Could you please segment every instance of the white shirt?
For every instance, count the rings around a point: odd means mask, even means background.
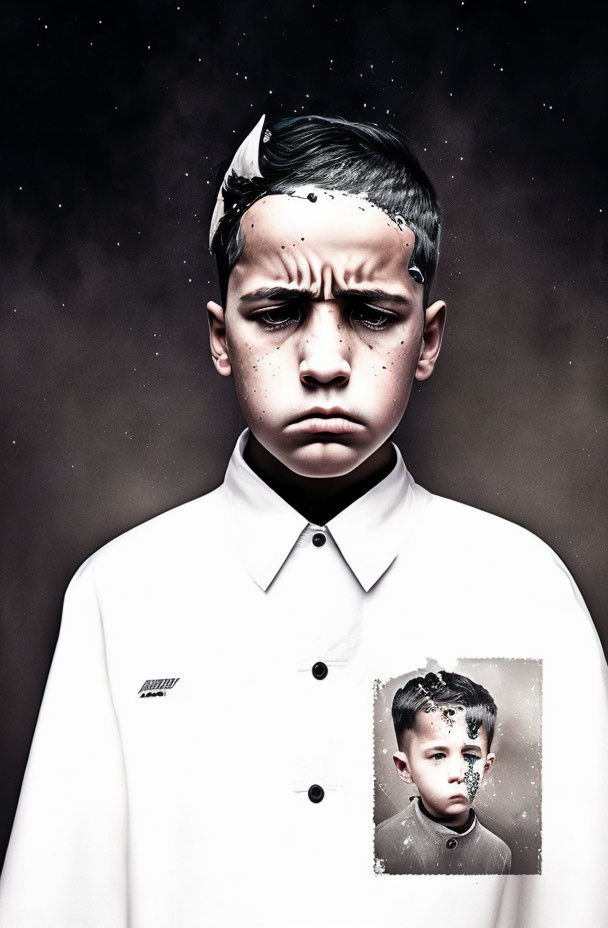
[[[247,431],[237,444],[222,487],[133,529],[98,551],[77,572],[66,594],[61,630],[39,717],[0,888],[0,928],[221,928],[246,924],[250,928],[368,928],[400,922],[428,928],[444,923],[456,928],[597,928],[608,923],[608,895],[603,870],[608,764],[607,668],[595,630],[569,572],[545,544],[523,529],[484,512],[432,495],[414,483],[397,451],[397,464],[387,477],[325,526],[310,525],[256,476],[242,458]],[[428,658],[449,670],[461,659],[489,660],[501,673],[514,658],[542,668],[542,692],[520,694],[542,730],[542,809],[542,873],[525,876],[416,876],[383,874],[374,859],[374,725],[379,731],[377,687],[427,665]],[[311,802],[307,791],[313,783],[323,788],[323,801]],[[328,666],[325,679],[316,679],[310,669],[318,661]],[[495,767],[510,749],[502,738]]]

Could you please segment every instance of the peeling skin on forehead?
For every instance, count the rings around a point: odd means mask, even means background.
[[[457,705],[453,706],[432,703],[423,711],[428,712],[437,712],[448,727],[452,727],[457,719],[459,713],[465,713],[465,722],[467,729],[467,733],[470,739],[474,740],[477,736],[481,724],[481,720],[474,720],[462,705]]]
[[[303,186],[292,193],[267,196],[253,204],[241,218],[244,248],[229,278],[229,292],[238,298],[245,278],[249,290],[270,284],[305,289],[318,299],[329,299],[333,290],[382,286],[422,305],[423,286],[411,278],[408,269],[415,242],[414,233],[406,226],[401,227],[382,210],[369,202],[364,196]]]
[[[454,734],[465,737],[471,741],[479,741],[486,748],[487,740],[485,731],[481,724],[476,722],[472,723],[467,717],[467,712],[464,706],[456,704],[439,704],[429,700],[426,705],[416,712],[414,729],[420,737],[433,736],[440,731],[448,735]]]

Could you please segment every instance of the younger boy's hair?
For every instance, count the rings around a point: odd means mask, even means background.
[[[244,244],[240,223],[242,215],[257,200],[269,194],[287,194],[304,185],[313,185],[320,188],[367,196],[369,202],[385,211],[392,218],[398,217],[416,234],[412,259],[424,276],[424,302],[427,306],[430,288],[437,264],[441,216],[433,186],[401,134],[394,129],[365,122],[352,122],[340,117],[326,117],[309,115],[282,119],[267,128],[260,143],[259,162],[261,177],[245,178],[233,172],[223,181],[229,162],[221,165],[216,192],[222,184],[225,212],[212,242],[212,250],[216,257],[222,299],[225,303],[229,274],[241,255]]]
[[[409,680],[405,686],[397,690],[393,699],[392,716],[398,745],[403,751],[404,735],[406,731],[414,729],[416,713],[421,710],[428,712],[441,710],[447,722],[454,716],[445,712],[447,707],[462,706],[465,711],[465,718],[469,735],[472,739],[476,737],[481,726],[485,730],[489,750],[493,739],[497,707],[489,692],[481,685],[462,675],[446,671],[432,672]]]

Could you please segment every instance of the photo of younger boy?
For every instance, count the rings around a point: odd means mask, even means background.
[[[511,866],[511,851],[507,844],[479,822],[472,805],[482,781],[489,776],[497,757],[491,751],[497,708],[492,697],[485,688],[461,674],[440,671],[411,679],[395,693],[392,705],[392,716],[398,748],[392,755],[397,774],[405,784],[417,786],[419,796],[410,796],[409,805],[376,827],[375,850],[379,872],[399,874],[509,874]]]

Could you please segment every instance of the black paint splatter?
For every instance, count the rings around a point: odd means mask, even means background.
[[[481,725],[481,719],[472,719],[467,712],[466,720],[468,735],[471,740],[475,740],[477,738],[479,729]]]

